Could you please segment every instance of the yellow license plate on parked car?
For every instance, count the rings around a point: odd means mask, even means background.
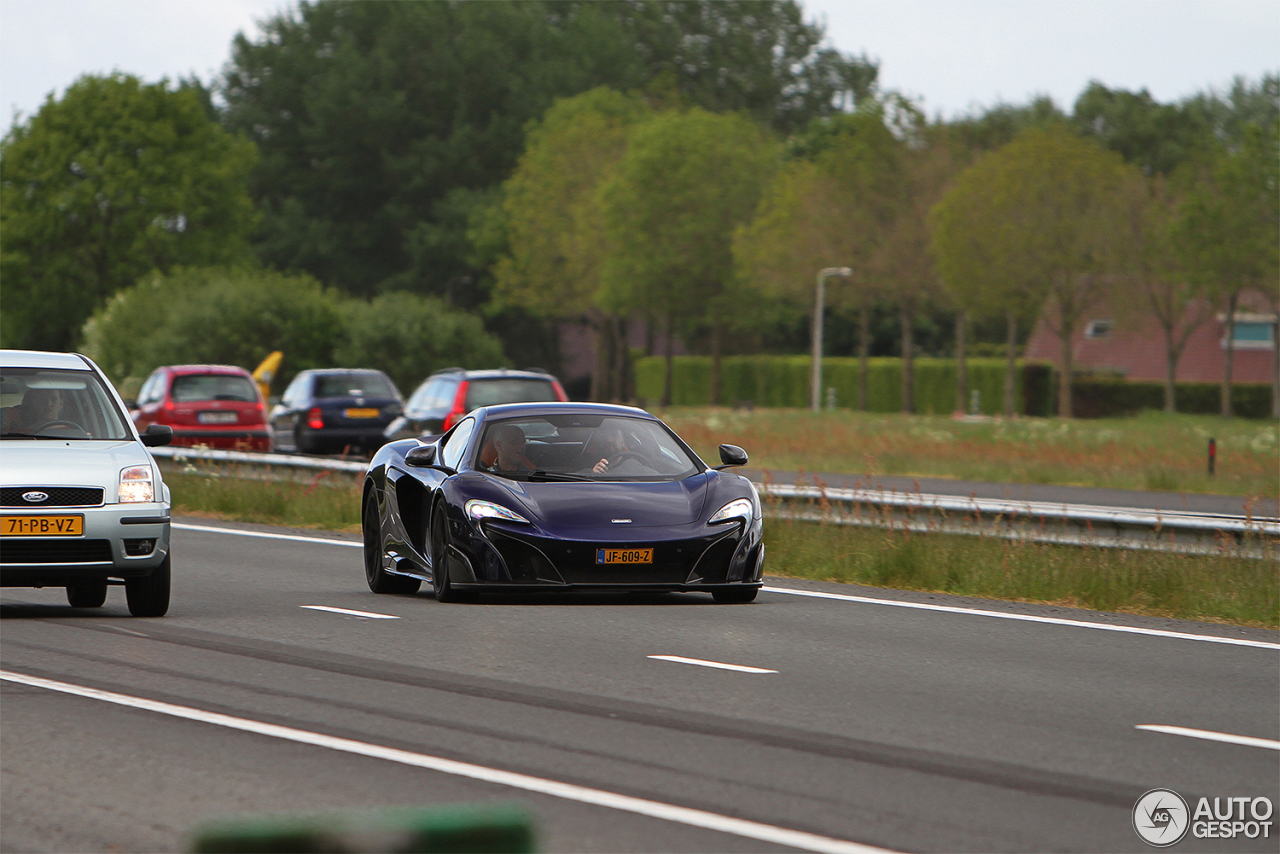
[[[83,516],[77,515],[49,516],[0,516],[0,536],[33,537],[83,536]]]
[[[653,548],[643,548],[641,549],[597,549],[597,564],[653,564]]]
[[[354,419],[375,418],[379,415],[379,410],[375,408],[349,408],[344,411],[345,417]]]

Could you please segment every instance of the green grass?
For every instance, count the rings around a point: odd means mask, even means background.
[[[766,519],[764,537],[767,549],[766,572],[770,574],[899,589],[916,590],[1165,617],[1280,628],[1280,562],[1227,555],[1187,555],[1155,551],[1076,547],[960,535],[928,534],[799,521]]]
[[[860,413],[847,410],[815,413],[806,410],[701,408],[674,407],[656,412],[706,460],[716,462],[719,443],[739,444],[749,452],[752,466],[780,473],[818,472],[951,478],[964,480],[1074,485],[1175,492],[1223,494],[1274,498],[1280,495],[1280,427],[1277,423],[1151,412],[1125,419],[1072,420],[1028,418],[963,421],[943,416]],[[1216,474],[1207,474],[1208,439],[1217,440]]]
[[[360,531],[360,482],[347,475],[313,475],[307,481],[261,480],[195,470],[173,470],[167,465],[163,476],[170,489],[174,513],[295,527],[354,532]]]

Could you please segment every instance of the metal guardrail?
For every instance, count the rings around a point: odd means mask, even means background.
[[[1086,546],[1165,550],[1190,553],[1234,553],[1250,557],[1280,559],[1280,519],[1074,504],[993,499],[875,489],[837,489],[818,486],[756,483],[769,515],[780,518],[939,533],[962,534]],[[150,448],[153,456],[178,462],[197,461],[248,466],[260,471],[276,468],[362,473],[368,466],[364,461],[331,458],[168,447]]]

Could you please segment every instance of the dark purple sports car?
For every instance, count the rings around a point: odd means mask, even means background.
[[[722,469],[747,464],[747,453],[732,445],[720,445],[721,465],[711,469],[659,419],[637,408],[601,404],[529,403],[487,407],[473,411],[441,437],[393,441],[375,453],[364,480],[362,506],[365,574],[374,593],[413,593],[429,581],[439,602],[455,601],[480,591],[605,589],[708,592],[721,603],[750,602],[762,585],[763,556],[761,505],[755,488],[746,478]]]

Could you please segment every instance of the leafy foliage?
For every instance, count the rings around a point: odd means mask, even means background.
[[[208,116],[199,92],[189,86],[171,90],[166,82],[148,85],[131,76],[117,74],[107,77],[84,76],[68,88],[60,102],[50,98],[32,119],[11,127],[0,149],[0,239],[3,247],[4,311],[0,332],[5,346],[66,350],[77,344],[81,325],[112,294],[154,270],[164,272],[180,265],[228,263],[247,256],[246,238],[255,221],[246,181],[256,155],[252,144],[221,129]]]
[[[334,353],[335,364],[346,366],[374,367],[387,373],[406,396],[431,372],[451,365],[465,365],[470,368],[500,367],[505,363],[501,342],[485,331],[479,316],[451,310],[442,299],[394,291],[368,301],[352,300],[345,306],[346,336]]]
[[[301,369],[339,366],[376,368],[385,371],[403,389],[410,389],[436,368],[461,362],[483,368],[504,363],[500,342],[484,332],[480,318],[448,308],[441,300],[404,293],[385,294],[370,301],[348,298],[306,276],[247,269],[195,268],[180,270],[168,276],[155,275],[117,294],[86,326],[86,351],[112,378],[142,377],[159,365],[190,363],[235,364],[252,370],[270,351],[281,350],[285,356],[275,384],[280,389]]]

